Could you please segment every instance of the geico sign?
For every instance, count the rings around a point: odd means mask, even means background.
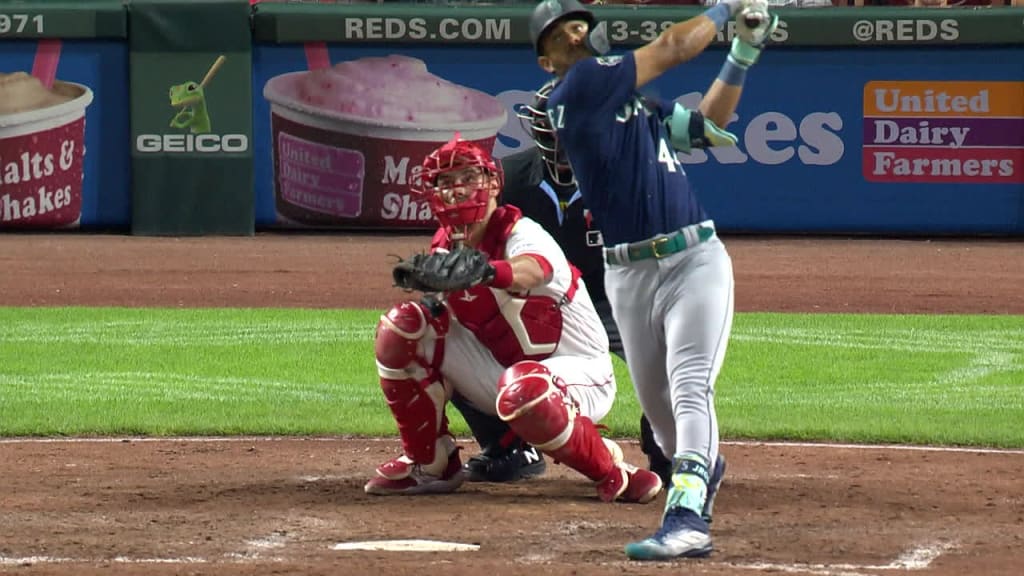
[[[168,152],[175,153],[186,152],[209,153],[232,152],[244,152],[248,150],[248,136],[241,134],[226,134],[222,135],[214,134],[142,134],[136,138],[136,151],[141,152]]]

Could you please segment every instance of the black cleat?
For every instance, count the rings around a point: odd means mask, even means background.
[[[542,454],[529,444],[523,443],[515,447],[505,448],[494,446],[488,447],[480,454],[469,459],[464,466],[468,482],[492,482],[496,483],[511,482],[541,476],[546,470],[546,463]]]

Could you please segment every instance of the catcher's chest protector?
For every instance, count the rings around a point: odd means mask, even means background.
[[[506,367],[523,360],[543,360],[555,352],[562,335],[563,319],[560,307],[553,298],[543,295],[530,295],[520,296],[504,291],[481,286],[449,294],[448,305],[454,315],[492,354],[501,365]]]

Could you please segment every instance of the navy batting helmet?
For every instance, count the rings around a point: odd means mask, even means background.
[[[543,0],[534,9],[530,18],[529,25],[531,40],[538,55],[542,55],[541,44],[542,37],[558,22],[570,17],[583,20],[588,23],[590,31],[586,40],[587,47],[598,56],[606,53],[609,49],[605,24],[597,24],[594,14],[577,0]]]

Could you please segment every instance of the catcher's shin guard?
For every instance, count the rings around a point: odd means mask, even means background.
[[[435,318],[424,305],[414,302],[402,302],[383,315],[378,325],[375,342],[375,352],[380,383],[389,407],[397,423],[405,454],[411,461],[429,468],[436,467],[442,468],[447,460],[447,453],[439,454],[437,450],[442,438],[448,434],[444,408],[450,394],[443,384],[439,369],[443,356],[443,345],[448,319],[446,313]],[[431,361],[425,360],[429,348]]]

